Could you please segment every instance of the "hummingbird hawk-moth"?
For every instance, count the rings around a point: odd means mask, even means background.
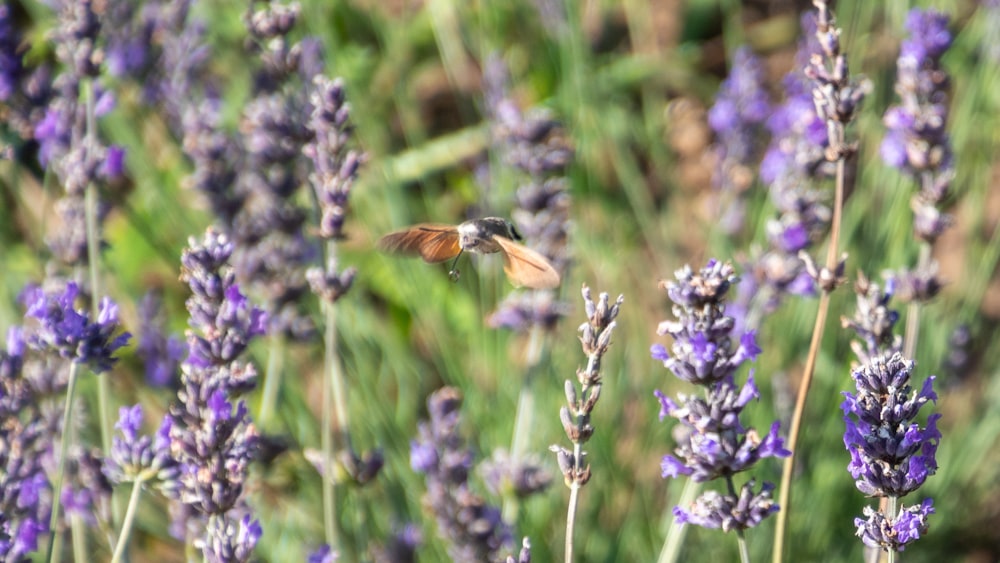
[[[386,252],[420,256],[425,262],[436,263],[455,258],[449,273],[456,280],[459,272],[453,268],[464,251],[483,254],[501,253],[504,264],[504,271],[515,286],[537,289],[558,287],[561,276],[543,255],[516,242],[522,239],[510,221],[496,217],[468,220],[456,226],[443,224],[417,224],[406,229],[385,235],[378,242],[378,247]]]

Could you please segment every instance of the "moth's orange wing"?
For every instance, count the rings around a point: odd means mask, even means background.
[[[558,273],[548,260],[541,254],[509,239],[497,236],[493,238],[501,247],[504,260],[504,271],[515,286],[536,289],[544,289],[557,287],[560,283],[560,277]]]
[[[458,232],[455,226],[439,224],[418,224],[406,229],[385,235],[378,241],[377,246],[385,252],[418,255],[425,261],[431,263],[441,262],[457,256],[461,251]]]

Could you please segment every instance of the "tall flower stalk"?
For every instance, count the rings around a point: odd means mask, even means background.
[[[27,349],[23,327],[15,326],[8,329],[5,349],[0,350],[0,559],[7,561],[21,561],[37,550],[39,541],[49,530],[48,526],[50,506],[46,499],[49,483],[42,460],[50,454],[50,444],[37,390],[25,373],[25,356]]]
[[[845,424],[844,444],[852,459],[847,468],[860,492],[871,498],[880,498],[878,508],[866,506],[863,511],[864,518],[855,518],[856,533],[869,548],[887,552],[889,563],[896,561],[896,554],[928,532],[927,517],[934,512],[932,499],[928,498],[915,505],[903,506],[899,499],[917,490],[937,469],[936,453],[941,436],[936,426],[941,414],[931,414],[923,427],[915,420],[922,407],[929,402],[936,402],[937,396],[933,390],[934,376],[927,377],[918,392],[912,385],[913,362],[900,353],[901,339],[892,331],[900,315],[887,307],[892,293],[882,293],[878,286],[861,277],[855,288],[857,295],[857,311],[852,319],[842,318],[843,327],[852,329],[858,338],[851,343],[859,361],[850,370],[856,389],[855,393],[843,392],[845,399],[841,406]]]
[[[812,55],[806,74],[813,84],[812,93],[816,113],[826,126],[827,145],[824,154],[826,161],[834,163],[836,167],[830,238],[825,263],[818,268],[806,252],[800,252],[800,256],[806,263],[806,268],[821,293],[810,346],[798,392],[789,431],[788,446],[792,453],[784,461],[779,499],[779,504],[785,508],[778,516],[775,532],[773,562],[782,562],[786,528],[789,515],[792,476],[799,433],[802,424],[806,401],[812,381],[829,311],[830,295],[842,281],[846,258],[839,255],[841,220],[846,190],[846,168],[848,158],[856,152],[856,145],[847,141],[847,125],[852,121],[870,85],[866,82],[854,83],[851,79],[846,56],[840,45],[841,30],[836,27],[833,15],[825,0],[813,0],[816,11],[816,37],[822,53]]]
[[[765,85],[766,79],[762,63],[749,48],[744,46],[735,51],[729,76],[721,85],[715,103],[708,113],[708,122],[717,137],[712,149],[715,157],[713,176],[713,185],[715,189],[715,212],[719,218],[718,225],[726,235],[733,235],[742,231],[745,224],[746,206],[745,197],[752,185],[755,174],[752,163],[757,156],[756,150],[765,133],[765,121],[772,112],[771,104]]]
[[[704,396],[680,394],[676,402],[658,390],[654,393],[661,403],[660,420],[670,415],[682,424],[675,432],[679,442],[672,454],[665,455],[661,461],[662,478],[690,477],[690,481],[700,483],[720,479],[724,482],[724,491],[707,490],[689,504],[673,508],[675,525],[690,524],[736,532],[741,561],[750,561],[744,532],[780,509],[771,496],[774,485],[765,481],[757,491],[753,477],[737,487],[734,477],[767,457],[786,457],[790,455],[778,434],[779,422],[774,422],[763,438],[754,429],[745,427],[739,419],[743,409],[759,395],[751,372],[745,385],[736,384],[735,373],[745,362],[754,360],[760,353],[753,330],[734,335],[735,320],[726,314],[727,293],[739,280],[731,265],[711,260],[696,273],[688,266],[674,273],[676,280],[661,284],[674,304],[673,312],[676,319],[660,323],[656,333],[674,338],[670,350],[661,344],[651,346],[651,357],[660,361],[679,379],[703,387]],[[666,541],[659,561],[672,560],[670,544]]]
[[[117,359],[112,355],[129,341],[130,334],[119,331],[118,306],[107,297],[100,301],[99,314],[94,320],[86,313],[74,307],[80,290],[75,282],[69,282],[63,291],[46,291],[40,287],[31,288],[23,298],[28,306],[26,316],[37,321],[37,326],[33,327],[27,342],[36,350],[53,353],[71,362],[62,421],[56,472],[53,478],[53,502],[49,524],[50,538],[48,552],[48,561],[55,561],[54,545],[62,499],[62,487],[69,449],[71,418],[80,366],[88,366],[95,374],[101,374],[110,370]]]
[[[139,434],[144,412],[139,404],[130,407],[124,406],[119,409],[119,420],[115,427],[118,432],[113,439],[112,452],[105,461],[103,472],[113,484],[132,483],[132,489],[114,549],[111,561],[116,563],[124,558],[138,506],[141,492],[150,483],[162,484],[177,479],[178,466],[170,453],[170,430],[173,422],[169,415],[164,418],[159,430],[153,438]]]
[[[953,220],[940,209],[949,197],[951,184],[954,177],[954,160],[947,131],[949,75],[942,66],[941,59],[951,46],[952,38],[947,28],[949,20],[945,14],[932,10],[913,9],[908,16],[905,25],[911,36],[902,42],[897,63],[896,91],[900,103],[889,108],[883,118],[888,131],[879,149],[884,161],[916,182],[918,190],[911,199],[911,207],[914,213],[914,234],[920,245],[918,262],[912,271],[902,270],[895,275],[905,294],[899,295],[909,302],[903,352],[905,357],[913,358],[918,338],[921,305],[934,297],[941,285],[937,278],[937,265],[932,256],[933,245]]]
[[[182,365],[181,388],[168,414],[170,455],[178,467],[177,476],[160,487],[173,501],[175,532],[209,561],[248,561],[261,532],[259,523],[252,519],[245,501],[245,490],[250,464],[256,454],[259,438],[245,402],[240,397],[256,387],[257,373],[253,365],[240,360],[252,339],[264,335],[266,328],[266,313],[249,303],[236,283],[231,261],[233,245],[226,235],[210,228],[201,241],[192,238],[182,257],[182,280],[188,283],[193,295],[187,300],[191,330],[187,332],[188,356]]]
[[[620,307],[624,300],[622,295],[611,305],[608,293],[601,293],[597,302],[592,299],[590,288],[584,285],[582,291],[587,319],[579,328],[582,348],[587,358],[586,368],[577,370],[577,379],[580,389],[570,380],[565,380],[565,390],[567,405],[560,408],[560,419],[567,436],[573,444],[572,451],[558,445],[549,447],[555,454],[566,485],[571,491],[567,510],[564,560],[568,563],[574,560],[574,539],[576,515],[580,492],[590,479],[591,471],[583,447],[595,431],[590,422],[592,412],[598,402],[603,384],[602,375],[602,360],[610,345]]]
[[[433,513],[437,522],[439,535],[448,543],[448,553],[452,560],[461,563],[497,562],[506,560],[501,556],[502,550],[510,548],[513,540],[509,524],[502,518],[500,509],[492,505],[471,490],[469,480],[474,464],[474,455],[459,431],[461,395],[457,388],[445,387],[433,393],[427,402],[429,420],[418,425],[418,438],[411,441],[410,456],[411,467],[417,472],[424,474],[427,486],[424,502]]]
[[[382,454],[377,451],[359,457],[352,444],[347,399],[347,386],[338,347],[336,302],[349,291],[356,272],[354,268],[338,270],[337,242],[344,238],[344,224],[349,211],[349,197],[360,168],[366,158],[365,154],[349,147],[353,134],[353,127],[342,81],[316,76],[312,86],[311,98],[312,112],[307,126],[314,138],[303,149],[314,167],[310,177],[318,220],[318,233],[323,245],[323,266],[308,269],[306,275],[311,289],[320,299],[324,313],[325,334],[324,341],[324,372],[322,388],[322,456],[324,527],[327,545],[336,548],[340,543],[336,527],[334,449],[341,448],[340,463],[355,482],[364,483],[375,477],[382,465]]]

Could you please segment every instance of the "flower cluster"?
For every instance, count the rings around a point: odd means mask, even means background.
[[[363,154],[347,148],[354,129],[350,122],[350,108],[346,101],[342,80],[332,80],[318,75],[314,80],[313,89],[310,101],[313,108],[308,127],[314,138],[304,146],[303,152],[314,164],[310,179],[319,207],[319,237],[325,240],[338,240],[343,238],[344,222],[348,211],[349,197],[360,167],[367,157]],[[306,274],[311,290],[325,301],[333,303],[349,290],[356,272],[352,267],[337,273],[336,256],[330,255],[324,268],[310,268]]]
[[[470,489],[469,478],[474,463],[473,454],[465,445],[459,431],[461,396],[457,389],[445,387],[432,394],[427,403],[430,420],[418,426],[419,437],[411,442],[411,465],[414,470],[425,475],[428,489],[425,498],[437,520],[439,533],[449,544],[449,554],[454,561],[467,562],[497,561],[500,551],[512,541],[510,527],[502,520],[499,508],[490,505]]]
[[[261,62],[253,76],[253,96],[244,107],[240,124],[243,160],[236,179],[237,190],[247,197],[230,228],[235,244],[233,263],[239,282],[265,300],[271,334],[284,334],[301,341],[314,335],[315,329],[309,317],[299,310],[301,298],[308,292],[305,268],[316,258],[317,250],[307,239],[304,229],[309,214],[296,201],[299,190],[306,182],[305,168],[301,163],[303,148],[313,133],[305,123],[309,112],[308,88],[322,63],[315,41],[292,42],[290,35],[299,18],[301,7],[297,4],[266,3],[258,10],[255,2],[251,2],[244,20],[251,40],[246,43]]]
[[[944,14],[931,10],[913,9],[908,15],[905,27],[911,36],[902,42],[897,63],[896,92],[900,99],[899,105],[889,107],[883,119],[888,130],[879,150],[883,159],[888,164],[915,178],[919,184],[919,191],[910,202],[915,214],[914,231],[917,237],[932,244],[951,223],[951,219],[938,208],[949,194],[950,185],[954,176],[952,151],[949,137],[945,129],[947,124],[949,76],[941,64],[941,58],[951,45],[952,38],[948,28],[949,18]]]
[[[616,319],[624,299],[621,295],[611,305],[608,293],[601,293],[597,302],[593,301],[589,287],[584,285],[582,291],[587,319],[579,328],[582,348],[588,359],[586,368],[577,370],[577,379],[581,387],[580,392],[570,380],[566,380],[564,386],[567,405],[560,408],[560,417],[565,433],[574,446],[573,451],[554,444],[550,448],[555,454],[566,485],[572,489],[576,489],[586,484],[590,479],[591,471],[582,447],[593,434],[594,429],[590,422],[591,414],[599,399],[602,387],[601,370],[603,357],[611,344],[611,338],[616,326]]]
[[[889,307],[892,291],[885,292],[862,276],[855,286],[857,309],[853,319],[842,318],[842,325],[854,331],[857,337],[851,345],[860,362],[851,370],[857,393],[844,392],[845,399],[841,406],[845,424],[844,444],[851,456],[848,468],[859,491],[870,497],[888,497],[894,501],[916,490],[937,468],[935,456],[941,435],[937,429],[938,414],[930,415],[924,428],[914,421],[919,411],[927,402],[937,402],[933,388],[934,376],[927,378],[919,392],[911,388],[912,363],[901,355],[901,338],[892,331],[900,315]],[[933,512],[931,499],[925,499],[920,506],[900,507],[895,514],[866,507],[863,518],[856,518],[857,534],[867,546],[900,552],[927,531],[926,517]]]
[[[34,123],[32,136],[39,144],[39,160],[43,166],[51,167],[65,189],[65,195],[56,202],[55,209],[61,220],[49,234],[47,242],[55,257],[64,265],[72,267],[86,264],[88,260],[87,244],[88,236],[100,236],[99,232],[87,234],[84,192],[91,184],[102,184],[120,177],[124,170],[124,150],[120,147],[104,145],[98,138],[87,114],[98,117],[110,111],[116,103],[113,95],[96,84],[104,57],[104,16],[91,0],[56,2],[59,23],[52,38],[61,67],[51,84],[51,97],[38,101],[45,104],[45,116]],[[107,214],[107,207],[95,206],[96,224]]]
[[[161,485],[166,495],[185,506],[178,513],[186,517],[185,530],[197,530],[196,543],[210,561],[246,561],[260,534],[260,525],[250,519],[243,499],[249,464],[256,454],[258,436],[244,401],[236,399],[256,386],[256,369],[238,360],[251,339],[265,333],[266,314],[251,305],[235,283],[235,276],[228,262],[233,252],[233,245],[225,235],[210,229],[201,243],[193,239],[182,257],[182,280],[187,282],[193,294],[187,302],[192,330],[187,333],[188,357],[182,367],[182,384],[178,396],[179,402],[171,405],[166,423],[171,455],[177,464],[177,478]]]
[[[883,292],[878,285],[871,282],[862,274],[854,287],[856,295],[856,309],[853,318],[842,317],[841,322],[843,328],[851,329],[858,338],[851,343],[852,350],[861,363],[867,363],[877,356],[901,351],[902,342],[900,337],[894,333],[895,326],[899,319],[899,313],[888,306],[893,295],[892,291]]]
[[[131,336],[127,331],[114,335],[119,330],[118,307],[109,297],[101,299],[97,320],[92,323],[89,314],[73,308],[80,289],[75,282],[68,282],[62,292],[48,292],[38,286],[27,289],[23,297],[27,309],[26,316],[38,320],[38,325],[29,337],[29,343],[36,349],[54,351],[62,357],[88,366],[96,373],[109,371],[117,360],[112,354],[127,343]]]
[[[115,426],[119,433],[112,438],[112,449],[103,469],[104,473],[112,483],[136,482],[140,483],[154,479],[159,482],[169,481],[177,478],[177,465],[171,456],[169,436],[172,420],[169,416],[164,418],[159,430],[153,438],[139,434],[144,414],[141,405],[137,404],[131,407],[124,406],[119,409],[119,420]]]
[[[843,443],[852,457],[848,467],[859,491],[869,496],[900,498],[919,488],[937,470],[936,453],[941,435],[937,428],[939,413],[931,414],[923,428],[914,419],[926,402],[938,400],[933,388],[934,376],[928,377],[919,392],[911,388],[913,362],[905,360],[899,353],[877,356],[851,372],[858,391],[854,394],[846,392],[842,407],[846,429]],[[855,518],[858,534],[866,545],[899,552],[927,531],[926,517],[933,512],[931,499],[927,499],[918,507],[900,508],[898,514],[887,514],[869,509],[864,512],[867,519]]]
[[[740,280],[730,264],[712,260],[696,274],[688,265],[675,273],[676,282],[664,282],[660,284],[674,303],[673,312],[677,320],[661,322],[656,331],[660,336],[668,334],[674,339],[670,352],[661,344],[651,345],[652,358],[659,360],[677,377],[689,383],[710,387],[726,379],[730,379],[743,362],[754,360],[760,351],[756,344],[754,331],[747,331],[740,335],[739,343],[734,351],[730,336],[734,327],[734,318],[727,316],[724,302],[729,289]]]
[[[884,117],[887,132],[880,149],[884,161],[916,180],[919,190],[911,199],[914,221],[913,228],[915,236],[927,246],[933,245],[953,220],[942,208],[949,196],[954,173],[953,155],[947,129],[949,77],[940,60],[951,45],[952,37],[948,29],[948,16],[935,11],[915,9],[908,14],[906,25],[911,37],[903,41],[897,61],[896,91],[901,103],[888,109]],[[890,274],[900,299],[906,302],[922,303],[931,300],[942,287],[937,265],[928,252],[922,252],[918,263],[912,270],[904,268]]]
[[[38,539],[48,533],[51,488],[42,461],[51,454],[51,441],[41,413],[35,390],[23,373],[26,348],[23,331],[20,327],[11,327],[7,333],[6,350],[0,350],[0,559],[7,561],[27,560],[28,554],[38,549]]]
[[[156,294],[149,292],[143,298],[139,305],[140,313],[140,321],[139,340],[137,348],[137,354],[145,363],[145,379],[148,384],[155,387],[173,385],[177,382],[179,366],[186,350],[183,341],[173,335],[164,334],[163,320],[160,314],[160,301]]]
[[[766,79],[762,63],[748,47],[740,47],[734,54],[730,74],[720,87],[714,104],[708,113],[708,123],[716,135],[716,140],[713,148],[716,160],[713,178],[713,183],[719,191],[719,223],[727,234],[733,234],[742,230],[745,220],[745,202],[743,198],[751,186],[754,178],[753,164],[759,144],[763,137],[765,120],[772,112],[771,102],[764,84]]]
[[[785,100],[774,106],[766,122],[771,141],[760,163],[760,177],[768,187],[770,199],[780,215],[766,222],[767,248],[753,247],[744,262],[746,274],[742,276],[729,309],[740,330],[758,327],[762,317],[775,311],[786,295],[809,296],[815,293],[812,281],[807,274],[798,253],[812,245],[826,230],[830,219],[830,211],[821,192],[811,187],[809,178],[827,173],[823,154],[827,143],[825,126],[816,114],[804,69],[812,54],[820,51],[815,38],[815,15],[808,11],[802,17],[803,38],[800,42],[795,57],[795,67],[783,80]]]
[[[658,330],[659,334],[670,334],[674,340],[671,352],[658,343],[651,348],[653,358],[662,361],[678,378],[705,387],[705,397],[681,394],[676,402],[659,391],[654,392],[661,404],[660,420],[670,415],[683,425],[675,433],[679,443],[673,454],[664,456],[661,465],[663,478],[687,475],[699,482],[720,478],[726,481],[727,493],[708,491],[700,496],[691,507],[675,507],[674,513],[678,521],[739,532],[755,526],[779,508],[771,498],[772,485],[764,482],[760,492],[753,492],[754,481],[750,480],[737,492],[732,480],[735,474],[749,469],[762,458],[790,456],[778,434],[779,422],[773,423],[767,435],[761,438],[755,430],[743,426],[739,418],[747,403],[759,396],[752,375],[744,385],[738,386],[734,379],[735,371],[746,361],[753,361],[760,352],[752,330],[740,335],[740,343],[734,350],[731,338],[735,320],[725,314],[725,301],[727,292],[738,280],[731,265],[711,260],[696,275],[689,266],[676,272],[676,280],[662,284],[671,300],[676,321],[663,321]]]

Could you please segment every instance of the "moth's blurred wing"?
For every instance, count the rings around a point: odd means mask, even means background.
[[[432,263],[441,262],[457,256],[461,250],[457,228],[451,225],[429,224],[418,224],[406,229],[385,235],[377,243],[378,248],[385,252],[414,255],[419,255],[424,261]]]
[[[544,289],[557,287],[560,283],[560,276],[548,260],[541,254],[509,239],[497,236],[493,238],[501,247],[504,260],[504,270],[508,277],[515,286],[536,289]]]

